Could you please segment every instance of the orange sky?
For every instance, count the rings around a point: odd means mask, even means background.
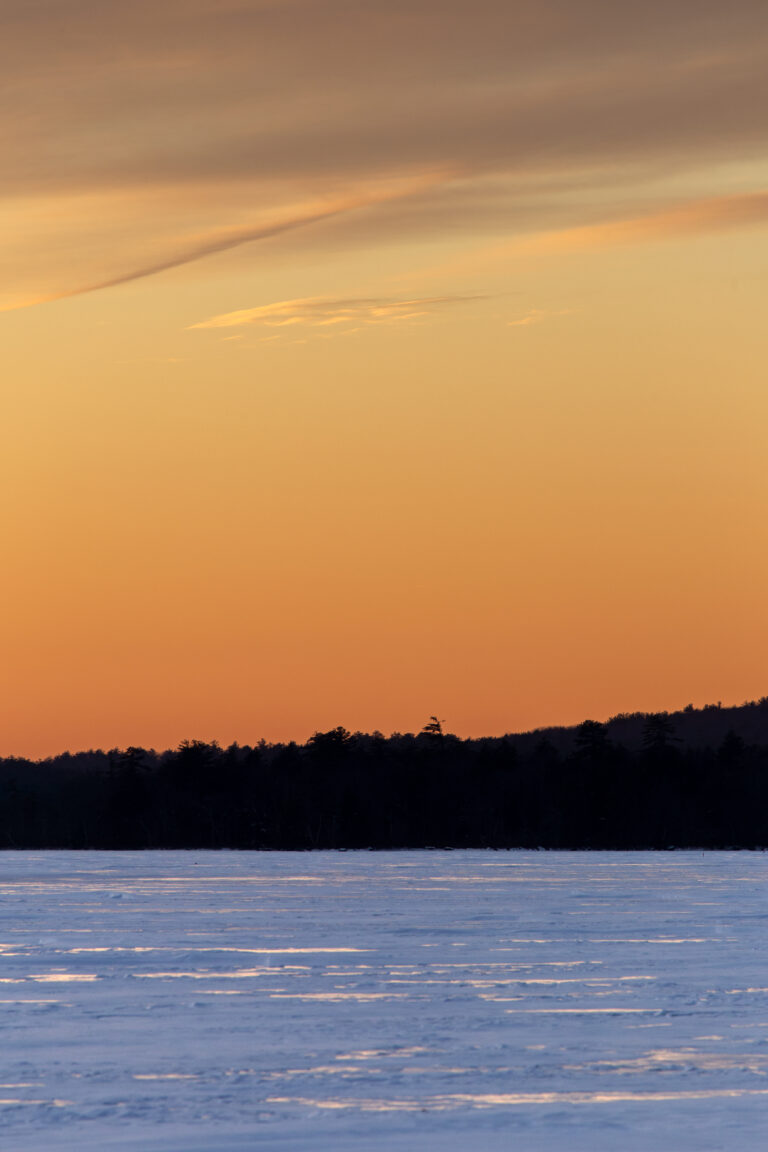
[[[81,0],[10,1],[0,59],[9,95],[0,114],[5,163],[0,177],[2,414],[0,754],[48,755],[66,748],[173,745],[182,739],[305,739],[318,727],[417,731],[433,712],[459,735],[495,734],[633,710],[752,699],[768,693],[766,386],[768,246],[768,13],[763,3],[672,0],[636,7],[600,0],[412,0],[392,3],[292,0],[138,0],[128,7]]]

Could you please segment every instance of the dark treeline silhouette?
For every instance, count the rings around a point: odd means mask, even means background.
[[[501,737],[463,740],[444,732],[442,722],[434,715],[419,734],[353,734],[340,727],[313,735],[306,743],[236,745],[185,741],[175,750],[159,753],[141,748],[64,754],[44,760],[0,759],[0,848],[221,848],[279,849],[424,847],[567,848],[768,847],[768,698],[736,708],[713,706],[674,713],[620,715],[604,724],[589,720],[574,728],[555,728]]]

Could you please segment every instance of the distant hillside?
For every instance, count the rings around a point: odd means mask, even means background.
[[[657,713],[636,712],[618,714],[604,723],[609,740],[634,752],[642,747],[644,730],[649,717],[661,715],[668,718],[674,730],[674,742],[681,748],[702,748],[718,749],[730,730],[747,745],[768,746],[768,697],[736,706],[724,707],[717,703],[697,709],[690,705],[681,711]],[[569,727],[561,726],[537,729],[529,732],[508,734],[508,738],[521,753],[526,753],[545,739],[563,755],[573,751],[579,725]]]

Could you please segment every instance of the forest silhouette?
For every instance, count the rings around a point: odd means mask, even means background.
[[[260,742],[252,747],[188,740],[163,753],[136,747],[64,754],[38,761],[12,757],[0,759],[0,848],[146,849],[157,848],[320,849],[450,847],[601,849],[768,847],[768,696],[760,700],[730,709],[717,704],[679,712],[621,714],[604,723],[588,720],[573,728],[552,728],[494,738],[461,739],[444,731],[443,722],[433,715],[418,734],[351,733],[342,727],[315,733],[305,744]]]

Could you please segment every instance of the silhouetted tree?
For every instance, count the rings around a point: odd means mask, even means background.
[[[586,720],[577,727],[574,743],[579,756],[595,761],[605,755],[609,747],[609,741],[606,725],[592,720]]]
[[[421,734],[430,737],[439,742],[442,742],[444,736],[442,722],[433,714],[421,730]]]
[[[642,739],[644,747],[655,750],[667,749],[675,739],[675,727],[667,712],[650,714],[646,717]]]

